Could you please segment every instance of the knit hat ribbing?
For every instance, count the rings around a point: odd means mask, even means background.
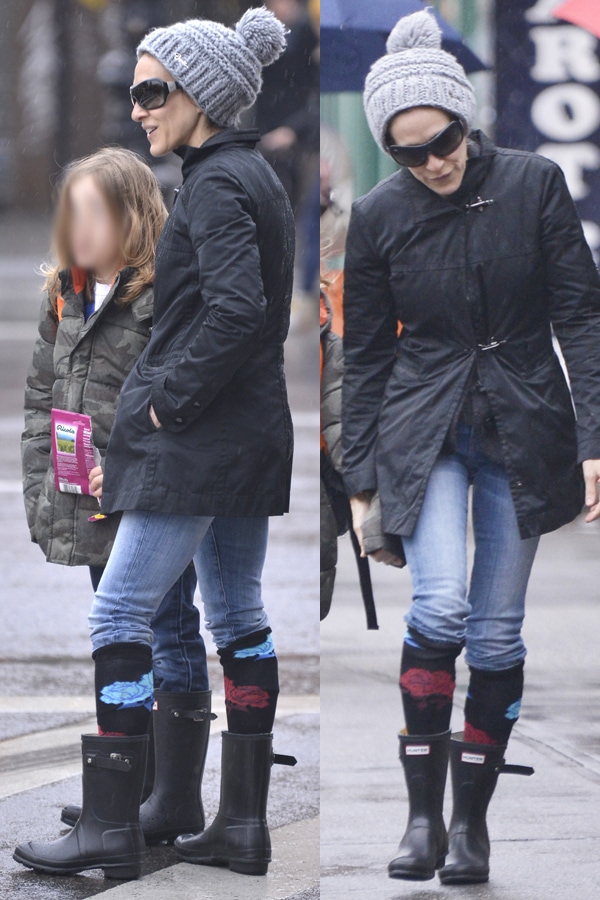
[[[389,124],[396,114],[404,110],[424,106],[440,108],[458,117],[471,129],[475,112],[474,92],[463,68],[451,54],[441,49],[441,31],[435,18],[426,9],[400,19],[390,34],[386,44],[387,53],[373,64],[366,79],[363,100],[368,123],[374,138],[381,148],[387,152],[386,135]]]
[[[137,48],[137,59],[146,52],[158,60],[183,87],[186,92],[216,125],[223,127],[235,125],[239,114],[254,103],[262,85],[262,67],[273,63],[285,49],[285,27],[270,11],[264,8],[248,10],[233,29],[209,20],[196,19],[153,30],[146,35]]]

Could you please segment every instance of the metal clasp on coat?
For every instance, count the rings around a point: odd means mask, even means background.
[[[508,341],[502,340],[499,341],[493,338],[491,338],[488,344],[478,344],[478,349],[481,351],[486,351],[495,350]]]
[[[479,196],[477,196],[476,200],[472,202],[465,205],[465,209],[467,212],[471,210],[475,209],[482,213],[486,206],[492,205],[496,202],[492,199],[488,199],[484,200]]]

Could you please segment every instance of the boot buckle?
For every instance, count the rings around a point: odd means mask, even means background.
[[[274,753],[272,755],[272,765],[281,765],[293,767],[297,764],[297,759],[293,756],[289,755],[285,755]]]
[[[216,719],[217,715],[211,712],[206,708],[196,710],[176,709],[171,710],[174,718],[185,718],[193,720],[195,722],[202,722],[208,719],[212,721]]]
[[[535,771],[533,767],[521,765],[502,763],[498,768],[498,774],[513,774],[525,776],[529,776],[533,775]]]
[[[92,767],[103,768],[121,771],[131,771],[132,767],[133,759],[118,753],[111,753],[109,756],[92,752],[85,754],[85,762],[87,766]]]

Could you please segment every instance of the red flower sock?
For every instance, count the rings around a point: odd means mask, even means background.
[[[455,662],[461,647],[437,649],[421,645],[412,636],[408,636],[403,646],[400,677],[400,684],[407,734],[418,735],[439,734],[449,730],[455,684]]]
[[[228,730],[237,734],[264,734],[272,732],[279,690],[278,665],[269,630],[253,634],[218,651],[223,669]]]

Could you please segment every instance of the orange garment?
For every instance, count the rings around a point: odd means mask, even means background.
[[[332,309],[332,321],[331,330],[335,333],[343,337],[343,303],[344,281],[344,274],[343,270],[328,270],[326,273],[327,285],[327,296]],[[397,334],[399,336],[402,330],[402,325],[399,321]]]
[[[78,267],[72,267],[71,270],[73,289],[77,294],[83,292],[86,286],[88,275],[86,270]],[[56,306],[57,316],[59,323],[62,319],[65,302],[63,297],[59,294],[56,299]]]
[[[343,336],[343,304],[344,274],[343,270],[327,270],[325,274],[327,282],[327,295],[332,311],[332,317],[331,330],[340,336]]]
[[[320,329],[327,323],[329,316],[329,312],[326,305],[323,292],[321,290],[320,297]],[[324,361],[323,341],[320,341],[320,384],[322,384]],[[322,431],[320,428],[320,448],[326,451],[326,445]]]

